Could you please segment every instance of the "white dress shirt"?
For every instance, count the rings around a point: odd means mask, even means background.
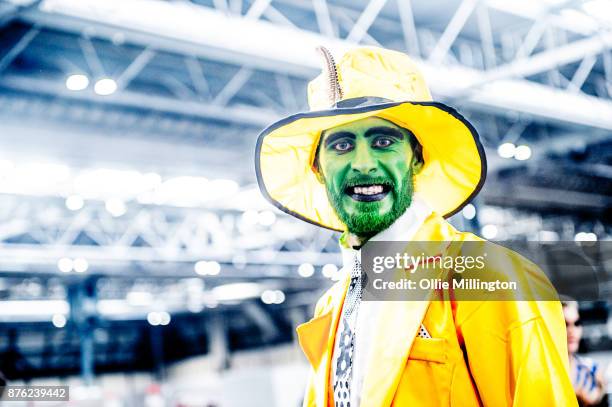
[[[368,370],[367,362],[369,358],[373,333],[372,328],[377,320],[381,305],[381,301],[362,301],[359,306],[354,328],[355,332],[353,354],[350,399],[351,406],[358,407],[361,399],[361,391],[365,374]],[[388,228],[369,239],[371,241],[409,241],[432,211],[424,201],[415,196],[409,208]],[[351,271],[356,255],[361,262],[361,250],[355,250],[351,248],[346,248],[341,246],[343,258],[342,278]],[[332,373],[330,377],[335,377],[335,364],[332,363]],[[335,342],[333,360],[335,360],[335,354],[338,344]],[[341,335],[336,335],[337,341]]]

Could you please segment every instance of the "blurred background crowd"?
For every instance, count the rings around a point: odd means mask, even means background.
[[[263,200],[255,182],[253,159],[256,136],[267,125],[289,114],[307,110],[306,83],[321,71],[315,47],[324,44],[338,55],[355,44],[383,46],[409,53],[419,64],[436,99],[455,107],[477,126],[488,157],[488,179],[478,198],[451,219],[454,225],[492,240],[567,241],[607,241],[612,234],[612,0],[26,0],[0,0],[0,372],[10,384],[69,384],[71,405],[115,407],[142,406],[299,406],[308,366],[296,343],[294,327],[310,318],[316,298],[337,279],[341,262],[336,234],[288,217]],[[597,362],[612,384],[612,318],[609,301],[579,302],[581,327],[577,353]],[[609,261],[595,266],[610,279],[612,266]],[[603,298],[611,298],[612,286],[602,286]]]

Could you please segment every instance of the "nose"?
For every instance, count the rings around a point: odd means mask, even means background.
[[[366,175],[370,175],[376,172],[376,160],[373,156],[368,144],[363,142],[357,144],[355,148],[355,155],[351,163],[351,167],[353,172],[357,172]]]

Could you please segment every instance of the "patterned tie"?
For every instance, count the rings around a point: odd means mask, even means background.
[[[362,273],[361,264],[357,256],[355,256],[351,273],[351,278],[348,290],[345,299],[342,317],[340,324],[340,335],[336,345],[335,354],[335,371],[333,384],[335,407],[350,407],[350,389],[355,333],[356,317],[362,294]]]
[[[368,276],[362,274],[362,269],[358,256],[354,256],[349,287],[345,298],[342,316],[340,323],[339,330],[340,334],[336,341],[334,352],[334,365],[335,369],[333,379],[333,386],[335,407],[351,407],[350,401],[353,358],[354,343],[355,341],[357,312],[362,298],[362,287],[368,282],[363,280]],[[432,338],[425,327],[422,323],[416,337],[423,338]]]

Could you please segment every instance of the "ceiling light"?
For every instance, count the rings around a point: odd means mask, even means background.
[[[332,264],[325,264],[322,268],[322,272],[323,276],[327,278],[331,278],[337,273],[338,269],[336,265]]]
[[[264,290],[261,295],[261,301],[266,304],[280,304],[284,302],[286,297],[284,293],[280,290]]]
[[[72,91],[79,91],[83,90],[87,88],[89,84],[89,79],[86,75],[80,74],[74,74],[66,77],[66,88]]]
[[[313,265],[309,263],[302,263],[298,268],[298,274],[303,277],[308,278],[306,277],[311,277],[314,273],[315,270]]]
[[[74,211],[80,210],[84,205],[84,201],[82,197],[78,195],[72,195],[68,197],[67,197],[65,201],[65,204],[68,209]]]
[[[246,226],[252,226],[258,223],[259,221],[259,215],[257,211],[255,210],[246,210],[241,216],[241,223]]]
[[[86,259],[82,258],[77,258],[73,260],[73,268],[76,272],[80,273],[84,272],[88,269],[89,265]]]
[[[149,312],[147,315],[147,320],[150,325],[155,326],[160,325],[161,323],[161,315],[157,312]]]
[[[94,90],[96,94],[103,96],[112,95],[117,89],[117,83],[113,79],[109,78],[102,78],[97,81],[94,86]]]
[[[530,158],[532,154],[530,147],[526,145],[519,145],[521,146],[517,146],[514,152],[514,158],[517,160],[522,161],[526,160]]]
[[[266,304],[270,304],[274,303],[275,299],[275,294],[273,290],[265,290],[261,295],[261,301]]]
[[[484,238],[489,239],[493,239],[497,236],[498,232],[497,226],[490,224],[487,225],[483,226],[481,231]]]
[[[221,272],[221,267],[219,263],[215,261],[197,261],[194,266],[194,271],[199,275],[217,275]]]
[[[279,290],[275,290],[275,299],[274,303],[276,304],[280,304],[284,302],[286,297],[283,291]]]
[[[497,151],[499,156],[503,158],[512,158],[514,155],[516,146],[512,143],[503,143],[498,147]]]
[[[54,326],[58,328],[62,328],[66,325],[67,321],[65,315],[61,314],[54,314],[52,318],[52,322]]]
[[[462,210],[462,214],[464,217],[465,218],[469,220],[474,219],[476,215],[476,209],[474,205],[472,204],[467,204]]]
[[[258,218],[259,224],[263,226],[271,226],[276,221],[276,217],[275,213],[269,210],[266,210],[259,213]]]
[[[114,217],[119,217],[125,214],[127,210],[125,203],[121,200],[116,198],[111,198],[105,202],[105,207],[108,212]]]
[[[592,242],[597,241],[597,236],[595,233],[589,232],[580,232],[575,235],[574,240],[577,242]]]
[[[612,2],[609,0],[592,0],[585,2],[582,6],[583,10],[592,17],[604,19],[608,21],[612,21]]]
[[[212,293],[218,301],[233,301],[259,297],[261,293],[261,288],[259,284],[255,283],[230,283],[213,288]]]
[[[160,320],[160,325],[162,325],[164,326],[169,324],[171,320],[171,317],[169,313],[165,311],[160,311],[162,312],[158,312]]]
[[[129,304],[136,307],[141,306],[145,306],[150,305],[153,301],[153,297],[152,293],[144,291],[132,291],[127,294],[126,299]]]
[[[67,273],[73,270],[73,263],[72,259],[65,257],[58,260],[57,266],[60,271],[64,273]]]

